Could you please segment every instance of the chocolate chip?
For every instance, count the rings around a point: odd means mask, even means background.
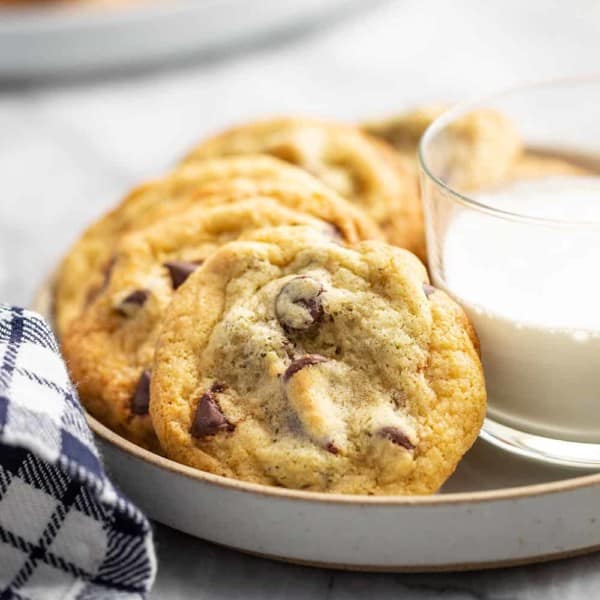
[[[231,431],[235,428],[233,424],[229,423],[221,411],[219,407],[213,392],[210,391],[203,394],[200,399],[195,413],[190,432],[193,437],[200,438],[215,434],[221,431]]]
[[[389,440],[393,443],[397,445],[401,446],[407,449],[407,450],[411,450],[415,448],[414,444],[408,438],[399,428],[391,426],[382,428],[379,432],[379,435]]]
[[[299,371],[305,367],[323,363],[329,361],[326,357],[316,354],[307,354],[295,360],[293,360],[284,373],[282,377],[284,382],[286,382]]]
[[[333,442],[329,442],[326,446],[326,450],[332,454],[336,455],[339,453],[339,449],[337,447]]]
[[[429,284],[424,282],[423,285],[423,289],[425,294],[428,298],[436,291],[435,287]]]
[[[198,267],[201,263],[201,261],[188,262],[184,261],[170,261],[164,264],[168,271],[171,279],[173,289],[175,290],[183,284],[186,280]]]
[[[150,374],[146,369],[141,375],[131,400],[131,412],[136,415],[148,415],[150,393]]]
[[[287,332],[304,331],[311,328],[323,319],[324,311],[321,299],[324,287],[315,279],[308,276],[298,276],[288,281],[281,289],[275,300],[275,311],[277,318],[282,326]]]
[[[220,393],[226,390],[228,386],[224,383],[218,382],[216,382],[212,384],[211,388],[211,392],[216,393]]]
[[[133,316],[146,302],[150,294],[148,290],[140,289],[132,292],[120,301],[114,309],[123,316]]]

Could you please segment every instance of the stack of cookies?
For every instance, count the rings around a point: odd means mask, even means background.
[[[485,389],[476,336],[461,308],[444,293],[431,286],[424,266],[425,246],[414,155],[425,113],[407,117],[362,128],[307,119],[287,118],[255,123],[220,134],[196,147],[169,175],[134,189],[119,205],[85,231],[60,265],[54,292],[54,320],[71,374],[86,409],[110,428],[135,443],[196,468],[237,479],[290,488],[343,493],[382,494],[423,494],[436,492],[478,435],[485,411]],[[512,162],[519,146],[502,127],[502,146]],[[479,148],[473,135],[464,144]]]

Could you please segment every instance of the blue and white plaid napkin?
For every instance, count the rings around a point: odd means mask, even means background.
[[[96,600],[102,599],[137,600],[145,597],[154,579],[156,564],[150,525],[144,515],[115,489],[105,474],[91,434],[52,333],[41,317],[23,309],[0,305],[0,599],[47,600],[59,599]]]

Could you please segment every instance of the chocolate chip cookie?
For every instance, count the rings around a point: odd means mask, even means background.
[[[203,161],[178,169],[161,179],[147,183],[136,188],[115,208],[86,230],[65,257],[58,271],[55,287],[54,320],[60,336],[64,335],[71,320],[81,313],[86,304],[102,289],[109,274],[114,246],[123,235],[133,230],[140,229],[165,217],[170,213],[182,210],[182,204],[187,203],[204,185],[233,178],[243,178],[256,181],[264,180],[269,182],[284,181],[289,186],[295,185],[297,197],[302,189],[308,194],[330,198],[333,205],[343,200],[306,173],[272,157],[253,155]],[[374,226],[368,224],[365,217],[354,212],[345,216],[345,224],[353,218],[355,224],[370,232],[363,234],[367,238],[374,234]],[[362,234],[357,233],[357,239],[364,239]],[[344,204],[338,213],[344,214]]]
[[[339,236],[339,231],[332,229],[330,224],[305,214],[289,209],[270,199],[253,199],[218,207],[197,206],[125,237],[117,247],[111,273],[105,286],[82,313],[73,320],[62,340],[63,351],[83,403],[89,412],[117,432],[138,444],[153,449],[158,448],[148,414],[148,391],[156,336],[165,309],[174,293],[211,253],[223,244],[262,227],[280,225],[309,226],[313,236]]]
[[[387,142],[398,151],[410,157],[416,161],[418,145],[423,135],[432,122],[450,108],[448,105],[440,104],[422,106],[382,120],[364,123],[361,128],[366,132]]]
[[[407,161],[389,146],[351,126],[303,118],[279,118],[240,126],[224,132],[202,143],[189,154],[184,162],[188,165],[210,157],[254,153],[259,152],[269,154],[305,169],[362,209],[383,229],[390,243],[409,249],[424,258],[425,250],[422,216],[417,181]]]
[[[445,182],[461,191],[473,191],[502,181],[522,151],[521,138],[512,120],[502,113],[495,110],[480,108],[472,111],[458,118],[438,133],[436,145],[439,150],[439,160],[444,163],[436,165],[436,172],[445,174]],[[365,124],[364,130],[388,142],[399,152],[413,159],[414,168],[417,168],[417,146],[426,128],[448,108],[442,105],[433,105],[419,108],[379,122]]]
[[[476,438],[484,417],[486,396],[476,337],[464,313],[446,294],[430,286],[423,265],[410,253],[381,242],[363,242],[352,249],[318,239],[263,230],[260,241],[233,241],[214,253],[177,293],[167,311],[157,345],[152,376],[150,411],[157,435],[168,457],[193,467],[229,477],[287,488],[357,494],[428,494],[438,489]]]

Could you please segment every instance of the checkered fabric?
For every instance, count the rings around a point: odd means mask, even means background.
[[[144,515],[114,488],[105,473],[74,389],[71,384],[53,334],[40,316],[22,309],[0,305],[0,599],[47,600],[59,599],[96,600],[102,599],[137,600],[145,598],[155,576],[156,565],[150,525]]]

